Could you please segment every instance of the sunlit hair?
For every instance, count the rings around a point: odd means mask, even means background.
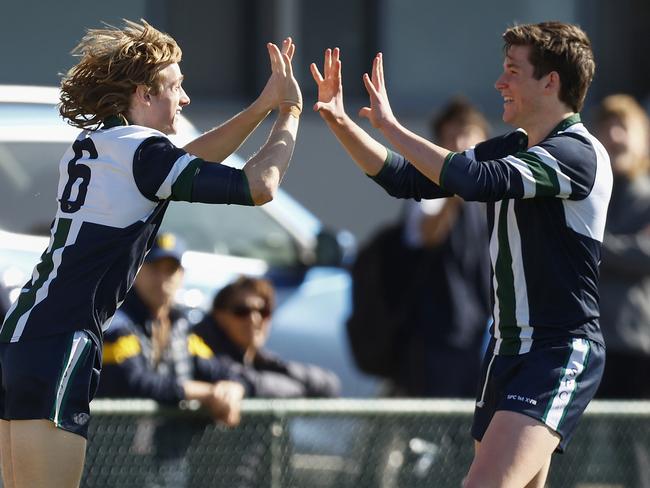
[[[264,299],[266,304],[273,311],[275,304],[275,294],[273,286],[267,279],[242,276],[236,280],[223,288],[218,292],[213,301],[212,311],[222,310],[226,310],[233,306],[233,300],[241,293],[250,293],[258,296]]]
[[[627,172],[629,177],[634,178],[646,172],[650,169],[650,155],[648,155],[648,151],[650,143],[650,120],[647,113],[634,97],[626,94],[614,94],[604,98],[595,108],[592,117],[592,123],[597,132],[602,129],[607,124],[612,122],[617,119],[624,123],[628,127],[635,125],[642,129],[643,139],[645,143],[645,147],[639,148],[639,152],[645,155],[635,159],[634,164],[630,166]]]
[[[471,126],[475,126],[482,130],[487,138],[490,131],[490,127],[488,122],[482,113],[464,97],[459,96],[454,98],[441,109],[430,121],[430,131],[434,140],[439,141],[443,134],[443,130],[447,125],[456,124],[464,127]]]
[[[561,86],[558,98],[577,113],[582,109],[587,91],[593,79],[595,68],[595,63],[590,40],[583,30],[575,25],[553,21],[534,24],[517,25],[506,30],[503,36],[505,54],[511,46],[530,46],[529,62],[534,66],[534,77],[538,79],[555,70],[559,75]]]
[[[131,96],[139,84],[149,88],[152,94],[158,94],[160,89],[158,77],[160,71],[171,64],[180,62],[182,53],[175,40],[169,35],[159,31],[143,20],[139,23],[125,20],[125,25],[122,29],[110,26],[102,29],[89,29],[81,41],[71,53],[82,58],[62,79],[59,109],[61,115],[72,125],[80,128],[97,129],[106,118],[114,115],[127,118]]]

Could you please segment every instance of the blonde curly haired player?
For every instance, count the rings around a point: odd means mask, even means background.
[[[258,98],[246,110],[179,149],[166,137],[176,132],[180,111],[191,102],[182,86],[181,51],[174,39],[146,23],[126,21],[124,26],[89,30],[74,51],[81,59],[62,80],[60,114],[71,124],[83,130],[61,159],[58,204],[49,244],[31,279],[7,314],[0,330],[0,365],[2,377],[0,396],[0,446],[4,488],[52,487],[63,488],[79,486],[84,462],[90,402],[95,393],[99,377],[103,333],[126,294],[153,243],[165,210],[172,201],[260,205],[272,199],[289,165],[296,139],[302,105],[301,91],[293,75],[291,63],[295,46],[289,37],[281,45],[267,44],[272,73]],[[232,425],[238,421],[243,388],[240,384],[221,385],[188,380],[178,396],[201,401],[216,419]],[[273,109],[279,114],[265,144],[240,170],[218,164],[238,148]]]

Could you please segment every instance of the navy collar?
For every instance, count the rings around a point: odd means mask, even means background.
[[[127,119],[122,115],[112,115],[103,120],[102,129],[108,129],[120,126],[129,126]]]
[[[554,135],[560,132],[565,130],[572,125],[579,123],[581,123],[581,118],[579,113],[575,113],[564,119],[550,132],[549,137]]]

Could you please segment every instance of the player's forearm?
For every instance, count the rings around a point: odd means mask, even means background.
[[[377,174],[382,168],[388,154],[387,149],[380,143],[374,139],[365,131],[346,115],[332,120],[326,119],[328,126],[334,134],[346,151],[359,167],[368,175],[373,176]]]
[[[279,113],[268,139],[257,154],[250,159],[243,168],[248,181],[253,202],[258,206],[272,200],[288,168],[294,150],[299,123],[299,119],[287,113]]]
[[[185,146],[184,149],[188,152],[202,158],[207,161],[220,163],[237,150],[266,117],[270,112],[268,108],[262,106],[257,100],[250,106],[221,125],[207,132]]]
[[[436,184],[440,184],[440,174],[446,158],[450,151],[434,144],[403,127],[398,122],[386,127],[382,127],[381,132],[396,149],[401,154],[414,166],[423,174]]]

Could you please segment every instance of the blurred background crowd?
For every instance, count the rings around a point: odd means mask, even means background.
[[[252,101],[268,75],[264,42],[292,35],[298,47],[293,63],[306,100],[294,159],[282,188],[290,194],[264,211],[171,213],[169,220],[106,337],[101,396],[152,398],[164,404],[176,404],[205,384],[215,385],[209,410],[236,423],[240,398],[369,396],[473,398],[490,316],[486,223],[481,205],[454,199],[405,203],[390,198],[360,173],[309,107],[316,95],[307,64],[321,59],[323,46],[340,46],[345,64],[344,81],[350,114],[365,103],[361,78],[376,51],[384,52],[387,82],[394,109],[407,126],[447,148],[460,151],[506,129],[500,120],[501,100],[493,86],[502,62],[500,34],[509,24],[554,19],[580,24],[591,37],[597,62],[596,76],[582,118],[609,151],[615,178],[603,249],[601,272],[601,324],[607,344],[607,366],[598,397],[616,399],[650,399],[650,153],[650,68],[647,0],[549,0],[499,0],[485,2],[446,2],[379,0],[311,2],[296,0],[222,0],[215,2],[124,0],[91,4],[66,0],[47,3],[30,1],[3,3],[0,18],[1,85],[54,85],[75,60],[68,54],[86,28],[143,18],[175,37],[183,49],[184,85],[193,102],[183,113],[198,130],[208,129]],[[42,241],[30,235],[43,235],[52,201],[37,185],[56,182],[44,176],[42,165],[55,167],[63,150],[51,132],[37,130],[24,121],[56,116],[50,105],[42,115],[34,113],[38,100],[20,100],[0,86],[0,127],[10,127],[0,137],[0,317],[35,264]],[[263,141],[255,133],[240,151],[245,157],[254,152]],[[41,143],[50,160],[32,148]]]

